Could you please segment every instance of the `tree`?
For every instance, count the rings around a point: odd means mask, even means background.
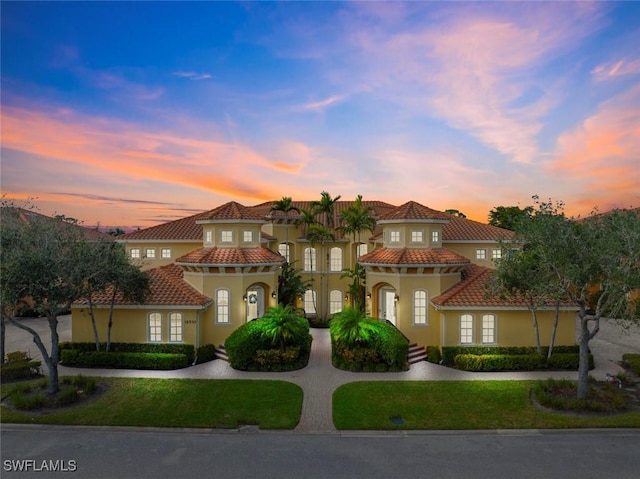
[[[2,221],[3,231],[2,237],[12,239],[11,248],[2,246],[2,305],[17,305],[20,300],[27,298],[32,309],[44,317],[48,323],[51,335],[50,353],[36,331],[9,316],[10,321],[17,327],[30,333],[42,356],[49,373],[49,393],[54,394],[59,390],[58,371],[59,354],[57,325],[58,316],[69,311],[72,303],[83,294],[83,277],[90,275],[93,265],[87,262],[81,252],[84,240],[81,228],[62,219],[54,219],[36,214],[31,216],[25,221]]]
[[[536,252],[538,267],[551,272],[549,276],[550,286],[554,292],[562,292],[578,310],[579,336],[579,360],[577,398],[586,398],[588,394],[588,366],[589,342],[597,335],[601,319],[606,317],[626,320],[639,319],[632,292],[640,290],[640,215],[637,210],[619,210],[600,215],[593,214],[582,220],[569,219],[564,216],[562,203],[543,202],[534,197],[536,209],[530,219],[516,236],[525,249],[529,248]]]
[[[267,337],[271,339],[273,344],[277,344],[280,349],[284,349],[288,345],[295,343],[296,338],[304,336],[307,331],[308,334],[309,325],[307,321],[296,313],[294,309],[290,306],[279,305],[274,307],[269,307],[262,318],[260,320],[263,332]]]
[[[324,293],[324,288],[326,259],[324,251],[324,246],[325,242],[334,240],[335,238],[332,232],[324,226],[319,224],[314,224],[309,227],[307,234],[307,238],[313,248],[319,242],[321,246],[319,255],[320,273],[320,289],[319,293],[320,299],[319,303],[324,306],[325,302]],[[318,302],[317,300],[315,305],[317,313],[319,308],[320,310],[320,319],[324,320],[325,316],[324,307],[318,308]],[[311,263],[311,271],[313,271],[313,266]]]
[[[313,201],[312,206],[317,214],[324,214],[325,216],[324,226],[333,232],[335,225],[334,217],[335,215],[335,205],[341,197],[339,194],[336,198],[332,198],[328,192],[324,191],[321,194],[321,199],[318,201]]]
[[[489,214],[489,224],[495,226],[514,231],[518,228],[518,224],[522,221],[530,218],[534,209],[532,205],[521,209],[519,206],[498,206],[491,210]]]
[[[289,222],[288,220],[289,212],[294,211],[299,213],[300,211],[297,207],[293,206],[292,199],[291,197],[282,197],[282,199],[274,202],[270,212],[278,211],[282,211],[285,215],[285,229],[286,239],[287,251],[289,251],[289,245],[288,232]],[[288,263],[289,259],[287,256],[286,260]]]
[[[278,278],[278,295],[279,303],[285,306],[295,307],[297,300],[303,297],[305,292],[311,285],[311,281],[304,281],[300,274],[301,270],[294,268],[293,263],[284,262],[283,264],[281,272]]]
[[[373,209],[369,206],[364,206],[362,202],[362,195],[358,195],[353,204],[340,213],[341,232],[346,235],[352,234],[356,250],[351,252],[351,257],[353,258],[352,267],[346,269],[342,277],[348,276],[354,280],[350,291],[356,308],[364,310],[365,305],[364,298],[364,293],[362,284],[365,278],[364,273],[364,269],[358,266],[356,253],[357,249],[357,245],[361,244],[361,231],[368,231],[373,232],[375,230],[376,222],[373,216]]]
[[[112,228],[107,231],[106,233],[111,236],[121,236],[125,234],[126,233],[122,228],[118,227],[114,228]]]
[[[363,312],[365,311],[365,307],[366,289],[364,285],[366,274],[365,268],[359,264],[357,262],[353,268],[344,269],[340,279],[349,278],[352,280],[348,291],[352,299],[353,304],[351,305],[357,310]]]
[[[454,216],[456,216],[462,218],[466,218],[467,216],[463,213],[456,209],[446,209],[445,212]]]
[[[308,230],[311,225],[316,224],[316,211],[313,209],[301,208],[299,211],[300,215],[295,221],[295,226],[302,226],[302,232],[303,236],[307,237]]]

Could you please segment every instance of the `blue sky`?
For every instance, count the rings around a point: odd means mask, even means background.
[[[640,205],[640,3],[588,2],[355,2],[193,2],[2,2],[2,193],[12,199],[36,198],[43,213],[64,213],[88,224],[146,226],[215,207],[231,199],[249,205],[288,196],[298,200],[316,199],[322,190],[349,200],[358,195],[399,205],[411,199],[436,209],[456,208],[483,222],[495,205],[530,205],[532,194],[564,201],[569,214],[586,215],[595,207],[602,209]]]

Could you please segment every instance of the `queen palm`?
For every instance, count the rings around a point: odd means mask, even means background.
[[[325,225],[331,232],[334,228],[334,219],[335,205],[341,197],[339,194],[336,198],[332,198],[328,192],[324,191],[321,194],[321,199],[318,201],[313,201],[312,206],[316,211],[318,213],[324,213],[326,216],[326,220]]]
[[[285,229],[287,250],[287,254],[286,261],[289,262],[290,256],[288,235],[289,219],[288,221],[289,212],[294,211],[300,213],[299,209],[293,205],[292,198],[290,197],[282,197],[282,199],[274,202],[270,212],[278,211],[282,211],[285,215]]]

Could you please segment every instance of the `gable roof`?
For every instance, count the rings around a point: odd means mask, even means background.
[[[454,252],[446,248],[381,248],[359,257],[357,262],[363,265],[402,265],[406,266],[445,265],[462,265],[470,263],[469,259]]]
[[[252,248],[229,248],[205,247],[191,252],[176,259],[176,264],[194,264],[220,266],[218,265],[229,266],[262,265],[275,265],[284,262],[285,258],[279,254],[265,248],[260,247]]]
[[[446,214],[446,213],[434,210],[414,201],[410,201],[382,215],[378,219],[378,223],[407,220],[412,221],[417,221],[448,222],[451,215]]]
[[[199,292],[184,280],[182,268],[174,264],[171,264],[151,269],[146,272],[151,276],[150,287],[150,293],[143,304],[124,299],[122,293],[116,293],[115,306],[134,306],[147,305],[152,306],[205,307],[213,300]],[[109,288],[94,295],[93,304],[100,306],[110,305],[113,288]],[[74,305],[88,305],[88,298],[75,301]]]

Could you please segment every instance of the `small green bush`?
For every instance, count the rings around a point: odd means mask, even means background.
[[[32,359],[28,357],[28,353],[23,351],[15,351],[6,354],[7,359],[7,363],[20,362],[28,361]]]
[[[623,354],[622,358],[624,362],[633,373],[640,376],[640,354],[625,353],[627,354]]]
[[[55,406],[60,407],[66,406],[74,403],[78,401],[79,397],[79,390],[77,386],[70,386],[59,392],[55,397]]]
[[[41,361],[15,361],[2,364],[0,367],[0,381],[7,381],[32,378],[40,373]]]
[[[208,362],[216,359],[215,346],[210,344],[206,345],[197,348],[196,355],[196,360],[197,364]]]
[[[427,358],[426,358],[428,362],[436,364],[440,364],[440,363],[442,359],[442,355],[439,347],[437,346],[427,346],[426,349]]]

